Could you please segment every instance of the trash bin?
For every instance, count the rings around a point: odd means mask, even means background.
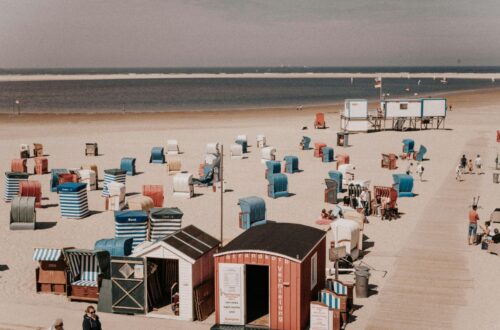
[[[500,183],[500,173],[493,173],[493,183]]]
[[[337,135],[337,146],[348,147],[348,141],[349,133],[343,132],[338,132]]]
[[[369,278],[370,274],[368,271],[362,270],[356,270],[355,273],[355,285],[356,297],[359,298],[366,298],[368,297],[369,285]]]

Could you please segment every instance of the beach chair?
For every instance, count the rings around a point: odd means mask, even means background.
[[[310,148],[311,138],[306,136],[303,136],[301,141],[299,145],[302,150],[309,150]]]
[[[35,272],[35,284],[37,293],[49,293],[59,295],[68,295],[69,279],[68,274],[69,268],[63,254],[63,250],[72,248],[55,249],[53,248],[35,248],[32,259],[40,263]]]
[[[88,156],[98,156],[98,144],[96,143],[86,143],[85,151],[85,155]]]
[[[316,113],[316,115],[314,123],[314,127],[317,129],[325,129],[326,127],[326,125],[324,113]]]
[[[43,145],[39,143],[33,143],[33,157],[42,157],[44,155],[43,150]]]
[[[29,180],[25,180],[27,181],[21,181],[19,185],[19,196],[28,197],[35,197],[35,205],[37,208],[41,208],[42,193],[41,184],[39,181]]]
[[[141,210],[127,210],[123,211],[114,211],[115,223],[115,238],[132,238],[133,240],[132,248],[134,249],[140,244],[147,240],[148,234],[148,222],[149,216],[147,211]]]
[[[265,178],[269,181],[270,176],[277,173],[281,173],[281,163],[278,161],[268,161],[265,163],[266,167],[265,174]]]
[[[78,183],[68,182],[60,184],[57,188],[59,196],[59,203],[60,207],[61,217],[75,219],[79,219],[84,218],[90,215],[90,212],[88,208],[88,197],[85,183]]]
[[[187,198],[192,198],[194,195],[194,189],[193,178],[192,174],[186,172],[186,173],[181,172],[176,174],[173,178],[173,196],[175,197],[177,196]]]
[[[23,158],[19,158],[21,159],[13,159],[11,162],[11,172],[23,173],[27,173],[27,159]]]
[[[403,174],[393,174],[394,186],[398,193],[398,197],[414,197],[415,194],[412,192],[414,181],[413,177],[411,175]]]
[[[284,168],[283,172],[292,174],[296,172],[299,172],[299,158],[296,156],[285,156],[284,159]]]
[[[333,162],[334,158],[334,149],[330,147],[323,147],[322,150],[322,162]]]
[[[328,172],[328,175],[330,179],[336,181],[337,183],[337,192],[339,193],[343,191],[342,187],[343,181],[343,173],[339,171],[333,170],[332,170]]]
[[[167,154],[179,154],[180,152],[177,140],[167,140]]]
[[[87,191],[97,190],[97,181],[96,172],[92,170],[86,169],[82,169],[78,171],[78,173],[80,177],[80,182],[87,184]]]
[[[320,142],[316,142],[315,144],[314,142],[314,157],[321,158],[323,157],[323,148],[327,146],[325,143]]]
[[[161,207],[163,206],[164,196],[164,190],[163,185],[143,185],[142,194],[149,197],[153,200],[154,207]]]
[[[99,298],[99,290],[103,278],[109,278],[109,273],[110,255],[108,251],[100,250],[69,249],[64,251],[69,265],[71,281],[71,293],[69,297],[71,301],[76,300],[80,301],[97,302]]]
[[[242,149],[242,153],[247,153],[248,149],[247,151],[248,146],[247,141],[242,139],[238,139],[234,142],[237,144],[241,145]]]
[[[398,168],[397,167],[397,165],[396,165],[398,157],[395,154],[391,153],[389,154],[382,154],[381,166],[382,168],[386,168],[390,170]]]
[[[390,220],[399,218],[399,214],[397,204],[398,193],[396,189],[392,187],[374,186],[373,191],[376,199],[378,195],[382,199],[387,199],[390,201],[387,203],[382,202],[380,215],[382,220],[386,219]]]
[[[16,196],[11,200],[10,223],[10,230],[36,230],[36,214],[35,205],[36,197],[26,197]]]
[[[270,147],[265,147],[261,149],[261,163],[263,164],[267,162],[268,161],[274,161],[276,158],[276,149],[273,147],[272,147],[268,146]]]
[[[34,159],[35,163],[34,168],[34,173],[40,175],[47,173],[48,173],[48,159],[45,157],[38,157]]]
[[[349,155],[345,154],[340,154],[336,156],[336,166],[337,170],[339,169],[341,165],[348,164],[350,163],[350,159]]]
[[[25,144],[21,144],[20,147],[20,158],[30,158],[30,149],[29,145]]]
[[[319,294],[320,295],[319,300],[324,304],[335,310],[339,310],[341,317],[341,326],[347,324],[349,315],[348,316],[347,301],[347,295],[338,295],[334,292],[330,290],[326,289],[322,289]]]
[[[170,176],[177,173],[180,172],[182,167],[181,158],[177,155],[167,155],[166,160],[167,158],[167,170]]]
[[[156,163],[163,164],[165,161],[164,148],[162,147],[153,147],[151,151],[151,153],[149,163]]]
[[[325,203],[336,204],[338,203],[337,195],[338,191],[337,185],[337,181],[330,179],[325,179],[326,188],[324,191],[324,201]]]
[[[231,145],[230,150],[231,158],[238,158],[242,159],[243,157],[243,145],[241,144],[236,143]]]
[[[256,136],[257,143],[257,147],[259,148],[263,148],[266,147],[266,136],[261,134],[260,134]]]
[[[213,143],[207,143],[206,147],[205,152],[207,155],[212,155],[219,156],[220,152],[220,148],[219,143],[215,142],[211,142]]]
[[[210,186],[213,184],[214,176],[214,170],[213,166],[210,165],[206,165],[203,170],[204,170],[203,175],[198,178],[193,178],[193,184],[197,186]]]
[[[106,210],[119,211],[125,208],[126,202],[125,203],[126,189],[125,184],[120,182],[112,181],[107,186],[108,195],[106,198],[106,204],[105,206]]]
[[[269,178],[268,179],[268,196],[272,198],[287,197],[289,196],[288,189],[288,182],[287,177],[285,174],[281,173],[277,173],[275,174],[270,174]]]
[[[147,196],[141,195],[137,195],[139,196],[135,196],[128,198],[127,202],[129,210],[131,210],[148,211],[154,207],[154,203],[152,198]]]
[[[238,201],[241,211],[239,214],[239,227],[243,229],[247,229],[253,226],[267,223],[266,222],[266,207],[264,199],[260,198],[261,197],[249,196],[251,197],[241,198]]]
[[[427,151],[426,147],[422,145],[420,145],[420,147],[417,153],[413,153],[413,156],[414,160],[418,161],[422,161],[424,160],[424,156]]]
[[[182,223],[183,212],[177,207],[171,208],[154,208],[150,210],[150,240],[153,241],[163,238],[168,235],[170,235],[181,229]]]
[[[126,171],[126,175],[130,176],[134,176],[136,174],[136,170],[135,166],[136,162],[136,158],[129,157],[125,157],[121,159],[120,165],[120,169]]]
[[[3,197],[4,201],[9,202],[16,196],[18,195],[19,191],[20,182],[24,181],[29,179],[29,174],[25,173],[9,172],[5,172],[4,183],[4,193]]]
[[[355,166],[352,164],[342,164],[338,166],[338,171],[342,173],[343,183],[341,184],[346,185],[347,185],[352,181],[353,181],[355,176],[354,174]]]
[[[408,159],[414,152],[414,147],[415,143],[414,140],[410,139],[404,139],[402,140],[403,146],[403,152],[406,156]]]

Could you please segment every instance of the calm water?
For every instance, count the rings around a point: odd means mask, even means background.
[[[128,111],[221,110],[282,106],[329,104],[349,98],[378,98],[380,90],[373,88],[374,79],[355,79],[351,85],[351,79],[317,78],[286,78],[282,79],[266,78],[218,78],[190,79],[162,79],[63,81],[0,82],[0,113],[14,112],[18,110],[14,100],[19,99],[21,112],[83,112]],[[162,69],[155,68],[145,69],[54,69],[32,70],[0,70],[0,74],[41,74],[52,73],[63,74],[96,73],[209,73],[282,72],[500,72],[500,67],[471,67],[387,68],[208,68],[198,69],[194,68]],[[420,98],[436,92],[485,88],[497,86],[489,80],[449,79],[447,85],[441,84],[438,79],[422,79],[420,85],[417,84],[418,79],[383,79],[383,93],[389,93],[391,97],[413,97],[416,92]]]

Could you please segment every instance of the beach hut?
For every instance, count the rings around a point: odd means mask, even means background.
[[[121,159],[120,165],[120,169],[126,171],[126,175],[130,176],[134,176],[136,173],[136,168],[135,166],[136,162],[136,158],[130,157],[125,157]]]
[[[330,147],[323,147],[322,150],[322,162],[333,162],[334,158],[334,149]]]
[[[70,269],[70,273],[71,293],[69,297],[70,300],[86,301],[91,302],[98,302],[101,283],[103,279],[109,279],[109,274],[110,256],[108,251],[100,250],[70,249],[64,250],[64,254]]]
[[[265,178],[269,180],[270,176],[277,173],[281,173],[281,163],[278,161],[268,161],[265,163],[266,167],[265,174]]]
[[[316,142],[315,144],[314,142],[314,157],[321,158],[323,157],[322,148],[328,146],[324,143],[320,142]]]
[[[68,294],[69,281],[68,274],[69,268],[62,251],[70,248],[61,249],[51,248],[35,248],[32,259],[40,264],[36,269],[35,275],[36,281],[36,293],[48,293],[66,295]]]
[[[28,144],[20,144],[20,158],[30,158],[30,148]]]
[[[345,164],[349,164],[350,162],[350,156],[346,154],[340,154],[336,156],[336,165],[337,171],[341,165]]]
[[[135,196],[128,198],[127,202],[128,204],[128,208],[131,210],[140,210],[148,212],[150,209],[154,207],[154,204],[153,199],[147,196],[141,195],[137,195],[139,196]]]
[[[324,113],[316,113],[314,124],[314,127],[317,129],[325,129],[326,127],[325,117]]]
[[[337,194],[338,194],[338,190],[337,185],[338,187],[337,181],[330,179],[325,179],[325,183],[326,187],[324,191],[324,201],[325,203],[336,204],[338,203]]]
[[[348,255],[354,260],[358,259],[360,253],[359,240],[360,231],[357,223],[351,220],[339,218],[332,222],[330,226],[332,230],[332,241],[333,247],[339,247],[344,246]]]
[[[299,145],[302,150],[309,150],[310,148],[311,138],[306,136],[303,136],[301,141]]]
[[[27,173],[27,159],[20,158],[22,159],[13,159],[11,162],[11,172]]]
[[[161,207],[163,206],[164,196],[164,189],[163,185],[143,185],[142,194],[149,197],[153,200],[154,207]]]
[[[11,200],[10,223],[10,230],[36,230],[36,218],[35,201],[35,197],[26,197],[16,196]]]
[[[41,184],[39,181],[31,180],[25,180],[20,182],[19,189],[19,196],[26,197],[35,197],[35,206],[38,208],[42,207],[41,206],[42,195]]]
[[[97,190],[97,183],[96,172],[92,170],[84,169],[86,170],[79,170],[78,173],[80,177],[80,182],[83,183],[87,184],[87,191],[96,190]]]
[[[398,194],[398,197],[413,197],[414,193],[412,192],[413,186],[413,178],[411,175],[401,174],[393,174],[393,178],[395,186],[393,187],[397,190]]]
[[[403,147],[403,153],[409,155],[413,153],[414,153],[414,147],[415,143],[414,140],[410,139],[404,139],[403,141],[402,139]]]
[[[153,147],[151,151],[151,155],[150,158],[149,163],[158,163],[163,164],[165,161],[164,148],[162,147]]]
[[[146,211],[130,210],[123,211],[114,211],[115,221],[115,238],[133,238],[132,248],[135,249],[136,246],[147,240],[148,234],[148,214]]]
[[[169,235],[142,249],[134,252],[133,256],[143,258],[149,267],[157,271],[148,277],[147,284],[147,296],[148,306],[152,311],[147,315],[190,321],[197,319],[203,320],[214,311],[214,261],[213,257],[220,243],[219,241],[194,226],[190,225]]]
[[[150,210],[150,233],[149,240],[154,241],[161,239],[181,229],[182,223],[183,212],[177,207],[165,208],[154,208]]]
[[[381,166],[382,168],[386,168],[390,170],[398,168],[397,167],[397,161],[398,157],[395,154],[391,153],[389,154],[382,154]]]
[[[284,172],[292,174],[300,171],[299,168],[299,158],[296,156],[285,156],[284,159]]]
[[[234,158],[243,158],[243,148],[242,144],[239,144],[235,143],[237,144],[232,144],[230,148],[231,157]]]
[[[348,132],[366,132],[370,129],[372,124],[369,120],[368,111],[368,101],[365,99],[346,99],[344,103],[344,109],[341,114],[341,118],[340,127],[343,131]],[[348,146],[346,139],[340,146]]]
[[[121,257],[128,256],[132,253],[133,247],[133,238],[128,238],[125,237],[121,238],[103,239],[96,241],[94,246],[94,250],[103,250],[108,252],[111,257]]]
[[[336,181],[337,183],[337,192],[339,193],[343,191],[343,186],[342,188],[343,180],[343,173],[339,171],[332,170],[328,172],[328,175],[330,179]]]
[[[44,155],[43,146],[42,144],[38,143],[33,143],[33,157],[42,157]]]
[[[424,155],[426,154],[427,150],[427,149],[424,145],[420,145],[418,152],[414,153],[413,154],[414,159],[417,161],[423,161],[424,159]]]
[[[88,203],[87,192],[85,183],[63,183],[58,186],[59,200],[61,215],[62,217],[69,218],[79,219],[84,218],[90,215],[90,212],[88,208]]]
[[[29,174],[25,173],[9,172],[5,172],[4,181],[4,195],[3,197],[5,202],[10,202],[14,196],[17,196],[19,192],[19,185],[21,181],[28,180],[29,176]]]
[[[257,143],[257,147],[259,148],[263,148],[266,147],[266,136],[261,134],[260,134],[256,136]]]
[[[263,164],[267,162],[268,161],[274,161],[276,158],[276,149],[273,147],[265,147],[261,149],[261,163]]]
[[[126,186],[126,171],[119,169],[114,168],[116,169],[108,169],[104,170],[104,182],[103,187],[102,196],[107,197],[109,196],[108,186],[111,182],[115,182],[122,183]]]
[[[167,170],[169,174],[174,174],[181,171],[181,160],[179,156],[175,155],[167,155]]]
[[[96,143],[86,143],[85,154],[87,156],[98,156],[98,144]]]
[[[59,174],[67,173],[71,173],[66,169],[52,169],[51,172],[51,180],[50,182],[51,192],[57,192],[57,188],[59,184]]]
[[[106,209],[113,211],[119,211],[125,208],[125,204],[126,188],[123,183],[116,182],[112,182],[108,184],[108,196],[106,199]]]
[[[238,204],[242,210],[239,214],[239,227],[243,229],[247,229],[253,226],[257,225],[266,224],[266,207],[264,199],[254,196],[242,198],[238,199]]]
[[[216,294],[215,309],[215,321],[217,325],[252,326],[257,325],[271,329],[305,329],[309,324],[309,303],[318,297],[318,293],[325,286],[326,231],[299,224],[269,222],[258,226],[254,226],[246,230],[222,248],[215,255],[215,290]]]
[[[172,140],[167,140],[167,154],[179,154],[180,152],[178,142],[177,140],[171,139]]]
[[[207,143],[206,147],[205,152],[207,155],[212,155],[219,156],[220,152],[220,147],[219,143],[215,142],[211,142],[213,143]]]
[[[173,196],[183,197],[190,198],[194,196],[194,192],[193,177],[189,172],[182,172],[176,174],[173,178]]]
[[[48,173],[48,159],[45,157],[38,157],[34,159],[35,163],[34,169],[34,173],[40,175],[47,173]]]
[[[286,175],[282,173],[279,173],[275,174],[270,174],[268,178],[268,196],[274,198],[284,197],[288,197],[289,196],[288,189],[288,180]]]

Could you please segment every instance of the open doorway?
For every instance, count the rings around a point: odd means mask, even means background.
[[[149,312],[154,315],[158,314],[162,315],[175,316],[179,315],[180,306],[179,293],[179,264],[178,260],[174,259],[147,258],[148,268],[148,276],[147,283],[148,295],[147,293]]]
[[[269,327],[269,266],[253,265],[246,265],[246,308],[247,324],[258,326]]]

